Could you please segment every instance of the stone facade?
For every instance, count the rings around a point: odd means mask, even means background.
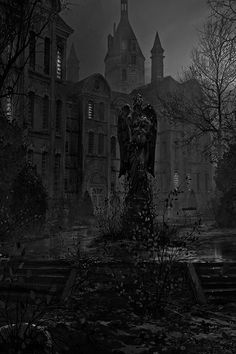
[[[35,165],[44,182],[50,198],[66,200],[74,209],[78,209],[80,201],[87,193],[91,197],[94,207],[99,207],[110,194],[122,191],[122,182],[118,179],[120,160],[117,136],[117,121],[119,109],[126,103],[132,104],[132,97],[140,92],[146,101],[154,106],[158,115],[158,130],[155,168],[157,185],[161,195],[160,199],[164,200],[169,192],[179,186],[184,187],[184,192],[176,206],[177,211],[178,204],[187,209],[206,209],[212,189],[213,172],[210,163],[200,154],[210,137],[206,136],[192,146],[183,146],[181,142],[187,128],[179,124],[171,124],[159,114],[160,108],[158,96],[180,88],[181,84],[169,76],[164,77],[164,52],[157,32],[151,53],[152,65],[152,82],[144,86],[144,57],[128,18],[128,0],[121,0],[121,18],[118,26],[108,38],[108,49],[105,61],[105,77],[97,73],[79,81],[79,63],[73,45],[66,66],[67,39],[73,31],[58,14],[49,24],[35,44],[35,51],[25,69],[24,82],[24,90],[28,97],[24,99],[23,110],[27,121],[29,141],[28,157]]]
[[[117,136],[117,119],[120,108],[127,103],[132,104],[132,97],[138,93],[142,94],[145,100],[153,105],[158,115],[158,132],[156,149],[155,178],[155,183],[159,193],[159,208],[163,210],[164,202],[169,192],[178,188],[183,191],[174,204],[170,216],[178,215],[180,209],[184,213],[190,210],[206,212],[208,202],[212,191],[213,170],[210,164],[201,153],[204,147],[209,141],[209,136],[205,136],[191,146],[183,145],[183,138],[189,128],[178,123],[172,124],[164,117],[160,116],[160,104],[158,97],[180,89],[190,84],[181,84],[169,76],[164,77],[164,53],[158,33],[156,33],[153,48],[151,49],[152,69],[151,83],[144,85],[144,58],[137,40],[128,19],[128,0],[121,0],[121,18],[117,30],[114,26],[114,33],[108,37],[108,50],[105,60],[105,79],[101,74],[96,74],[74,84],[69,84],[67,91],[67,103],[74,101],[74,109],[79,120],[80,131],[79,140],[82,142],[78,154],[77,161],[81,159],[79,177],[80,185],[74,193],[74,198],[81,198],[88,191],[95,207],[103,204],[104,198],[115,192],[123,192],[123,179],[118,178],[120,165],[119,146]],[[127,75],[126,80],[122,80],[122,70],[132,70],[134,81]],[[136,54],[136,64],[132,66],[130,61],[132,54]],[[66,176],[71,175],[72,171],[68,169],[66,164]],[[67,184],[71,188],[72,184],[70,176],[65,178],[69,178]],[[73,195],[67,191],[68,199]],[[74,177],[79,175],[74,170]],[[69,157],[66,153],[66,162]]]
[[[25,68],[25,83],[24,92],[27,92],[28,97],[25,103],[25,116],[29,116],[27,121],[29,142],[28,153],[28,157],[37,168],[38,173],[41,175],[48,192],[49,198],[54,199],[63,198],[63,190],[64,170],[65,156],[64,152],[65,140],[66,113],[65,87],[66,73],[66,59],[67,39],[73,31],[58,14],[54,21],[50,21],[48,25],[43,32],[41,38],[38,38],[35,43],[35,52],[31,52],[29,61]]]

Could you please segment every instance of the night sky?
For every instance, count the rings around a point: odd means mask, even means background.
[[[150,51],[153,45],[156,31],[158,31],[165,53],[165,76],[170,75],[176,78],[181,74],[183,68],[187,66],[190,62],[190,56],[192,47],[196,44],[197,38],[197,30],[205,20],[208,12],[206,0],[129,0],[129,19],[138,40],[141,48],[146,59],[146,83],[150,82]],[[113,31],[113,23],[118,24],[120,17],[120,0],[71,0],[70,9],[63,12],[63,17],[70,26],[74,29],[74,33],[71,37],[69,43],[74,42],[80,62],[80,80],[96,72],[104,73],[104,59],[107,48],[107,35]]]

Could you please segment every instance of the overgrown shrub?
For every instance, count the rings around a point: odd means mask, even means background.
[[[217,206],[215,215],[217,224],[221,227],[236,227],[236,144],[232,144],[226,152],[225,152],[221,161],[219,161],[216,171],[215,177],[216,185],[217,189],[220,194],[219,202]]]

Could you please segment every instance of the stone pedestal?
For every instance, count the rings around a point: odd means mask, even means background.
[[[134,238],[137,240],[143,239],[146,235],[147,238],[149,234],[153,232],[153,228],[152,205],[152,194],[148,182],[146,174],[139,182],[138,189],[130,189],[125,201],[126,206],[124,222],[125,222],[124,228],[127,233],[128,238]]]

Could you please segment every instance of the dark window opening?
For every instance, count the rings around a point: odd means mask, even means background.
[[[62,102],[61,100],[57,100],[56,103],[56,133],[60,133],[61,132],[61,128],[62,114]]]
[[[94,132],[89,132],[88,135],[88,153],[92,154],[94,151]]]
[[[43,115],[42,128],[44,129],[48,129],[49,119],[49,100],[48,96],[44,96],[43,101]]]
[[[99,105],[99,119],[100,121],[104,121],[105,115],[105,106],[103,102],[102,101]]]
[[[116,157],[116,137],[112,136],[114,137],[111,137],[111,157],[115,159]]]
[[[47,36],[44,41],[44,72],[45,74],[49,74],[50,70],[50,40]]]
[[[137,56],[133,55],[131,57],[131,65],[136,65],[136,57]]]
[[[104,153],[104,135],[103,133],[99,133],[98,140],[98,154],[101,155]]]

